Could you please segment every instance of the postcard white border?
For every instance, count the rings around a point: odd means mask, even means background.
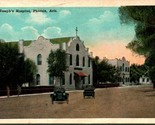
[[[139,5],[139,6],[143,5],[147,6],[151,6],[155,5],[155,1],[153,0],[0,0],[0,7],[104,7],[109,6],[113,7],[120,6],[128,6]],[[153,118],[84,118],[80,119],[76,118],[74,119],[32,119],[0,119],[0,124],[21,124],[25,123],[34,124],[44,124],[48,123],[55,124],[53,123],[62,124],[67,124],[65,123],[72,124],[76,124],[76,123],[80,124],[80,123],[84,124],[88,123],[93,124],[108,124],[106,123],[115,124],[124,124],[128,123],[133,124],[141,124],[139,123],[146,124],[151,124],[155,123],[155,119]]]

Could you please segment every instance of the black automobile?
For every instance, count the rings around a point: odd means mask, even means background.
[[[95,97],[95,87],[91,85],[87,85],[84,89],[83,94],[84,99],[85,97],[86,96],[90,96],[88,97],[92,96],[94,99]]]
[[[65,92],[65,89],[61,87],[55,87],[54,90],[54,92],[50,95],[52,102],[53,105],[54,101],[66,101],[68,105],[69,98],[69,94]]]

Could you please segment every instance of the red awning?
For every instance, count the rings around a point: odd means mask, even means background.
[[[87,76],[87,74],[82,72],[75,72],[75,74],[77,74],[79,76]]]

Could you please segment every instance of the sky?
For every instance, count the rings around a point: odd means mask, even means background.
[[[87,46],[92,53],[93,51],[93,56],[99,56],[101,59],[105,57],[109,59],[120,58],[124,56],[126,60],[130,61],[130,64],[136,63],[137,64],[144,64],[144,58],[133,53],[128,49],[126,47],[127,44],[132,41],[135,36],[134,25],[132,24],[121,24],[119,18],[118,7],[40,7],[42,8],[34,7],[18,8],[12,7],[8,8],[4,8],[0,7],[0,38],[7,42],[14,41],[18,41],[22,39],[27,40],[35,40],[41,35],[47,38],[71,37],[77,35],[75,30],[77,26],[78,30],[77,34],[83,42],[84,41],[86,48]]]

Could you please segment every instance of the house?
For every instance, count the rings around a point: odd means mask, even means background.
[[[150,78],[144,75],[142,75],[139,79],[139,83],[142,84],[151,84],[151,82]]]
[[[92,59],[92,53],[90,53],[88,48],[85,47],[84,42],[81,41],[79,36],[76,35],[75,37],[68,37],[51,39],[47,39],[42,36],[39,36],[37,40],[32,41],[28,41],[20,40],[18,44],[19,45],[20,53],[24,53],[25,54],[25,58],[29,58],[34,61],[37,67],[38,71],[36,76],[35,77],[35,86],[50,86],[52,85],[57,86],[61,85],[59,79],[49,75],[47,71],[48,67],[47,59],[49,55],[51,50],[64,49],[67,55],[67,60],[63,60],[68,62],[67,63],[67,71],[64,71],[64,75],[63,82],[62,86],[66,88],[67,89],[82,89],[84,85],[92,84],[92,75],[93,77],[92,68],[92,62],[91,57]]]

